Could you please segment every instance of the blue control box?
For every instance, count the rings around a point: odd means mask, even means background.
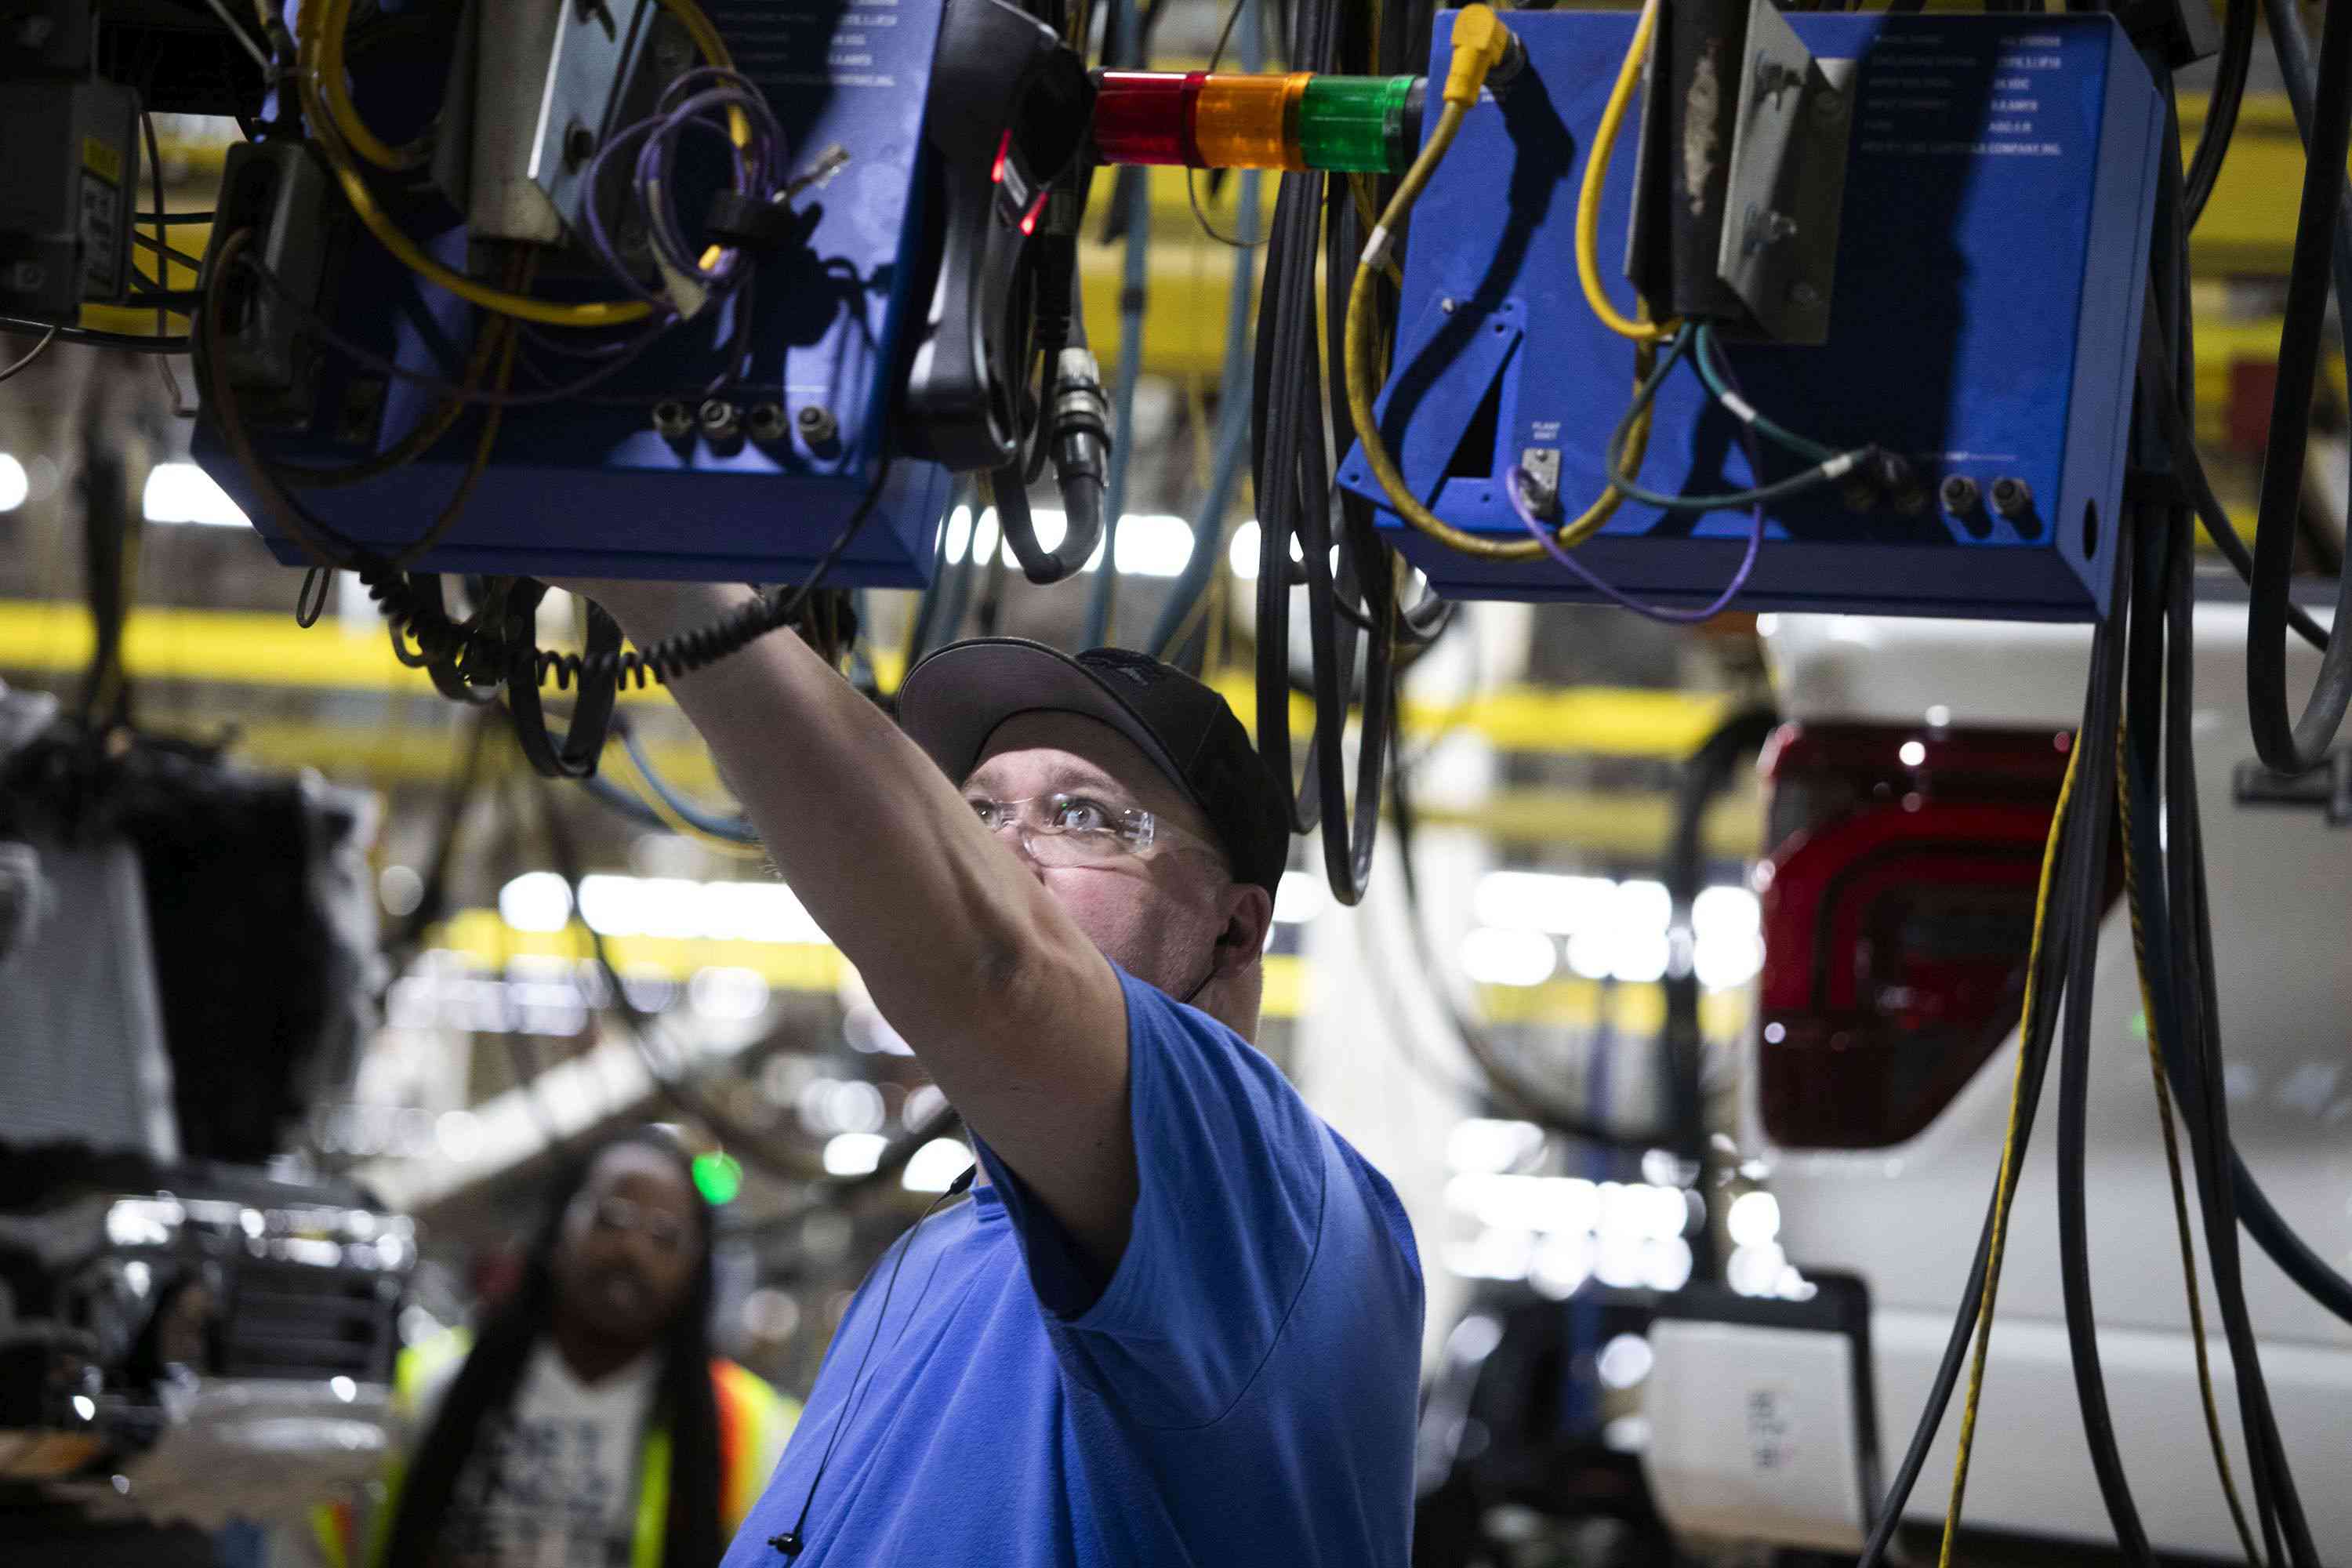
[[[2104,15],[1790,15],[1785,19],[1817,61],[1853,60],[1846,164],[1826,342],[1819,347],[1725,342],[1741,392],[1765,416],[1838,449],[1874,444],[1914,465],[1919,491],[1904,501],[1855,502],[1833,484],[1773,503],[1743,608],[2085,620],[2104,611],[2117,526],[2153,208],[2164,145],[2162,101],[2121,28]],[[1504,479],[1528,453],[1558,452],[1563,515],[1577,516],[1606,486],[1606,443],[1632,397],[1634,346],[1599,322],[1583,300],[1573,256],[1578,194],[1596,125],[1635,25],[1631,15],[1513,11],[1529,63],[1504,95],[1475,106],[1413,213],[1407,243],[1399,346],[1379,407],[1381,431],[1412,491],[1450,524],[1478,534],[1525,540]],[[1737,570],[1751,528],[1748,511],[1668,512],[1628,500],[1577,558],[1619,589],[1665,605],[1708,604]],[[1736,425],[1685,365],[1661,388],[1641,481],[1654,491],[1715,494],[1756,483]],[[1549,559],[1499,563],[1456,552],[1407,526],[1382,504],[1387,536],[1449,597],[1591,601],[1591,591]],[[1635,296],[1621,274],[1636,184],[1633,114],[1605,184],[1599,254],[1612,299],[1630,316]],[[1947,476],[1967,476],[1988,501],[1954,512],[1938,491]],[[1383,504],[1358,450],[1339,468],[1343,486]],[[1442,80],[1450,55],[1451,11],[1439,16],[1430,74]],[[1765,479],[1788,477],[1806,465],[1767,447]],[[2008,511],[1988,504],[2002,479]]]
[[[846,155],[832,176],[794,198],[807,238],[767,253],[742,291],[673,330],[625,369],[574,398],[507,408],[487,468],[447,538],[415,563],[419,571],[781,582],[796,580],[828,546],[889,464],[876,508],[828,582],[899,587],[928,582],[951,479],[937,464],[892,457],[891,407],[925,304],[921,236],[930,166],[923,142],[924,108],[943,0],[704,0],[704,9],[782,122],[788,175],[813,173],[835,148]],[[328,306],[340,332],[402,365],[447,382],[457,379],[479,317],[468,307],[412,274],[362,230],[353,234]],[[316,467],[351,464],[396,443],[437,405],[432,388],[383,375],[331,349],[320,352],[315,407],[301,435],[258,433],[269,459]],[[476,409],[417,462],[349,488],[296,491],[312,510],[349,537],[391,554],[425,531],[467,468],[482,427]],[[577,381],[598,365],[564,347],[627,340],[627,329],[594,335],[533,327],[518,355],[514,391]],[[207,421],[195,444],[198,460],[246,510],[281,562],[309,564],[300,543],[284,535]],[[772,419],[763,435],[663,434],[652,416],[666,402],[693,412],[713,396]],[[555,299],[613,299],[613,280],[551,262],[532,290]],[[378,87],[388,121],[402,97],[438,100],[437,66]],[[430,237],[425,247],[446,264],[465,266],[467,236],[461,225]],[[686,197],[678,207],[691,236],[700,202]]]

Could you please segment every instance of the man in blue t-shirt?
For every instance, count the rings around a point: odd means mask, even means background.
[[[789,1451],[725,1559],[726,1568],[1241,1564],[1399,1568],[1408,1560],[1422,1284],[1409,1225],[1388,1183],[1308,1109],[1250,1041],[1258,1022],[1264,949],[1289,843],[1286,796],[1220,696],[1155,659],[1103,648],[1071,658],[1033,642],[991,638],[946,647],[907,677],[897,729],[795,637],[775,635],[675,684],[786,879],[864,976],[877,1005],[962,1114],[979,1152],[979,1185],[886,1251],[842,1321]],[[600,584],[594,591],[639,644],[726,615],[747,589]]]

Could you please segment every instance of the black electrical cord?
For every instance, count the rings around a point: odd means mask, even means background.
[[[1352,906],[1361,900],[1370,872],[1381,817],[1386,752],[1396,746],[1399,556],[1380,539],[1370,502],[1333,486],[1321,447],[1321,387],[1316,391],[1314,478],[1323,500],[1301,510],[1300,545],[1308,592],[1310,647],[1316,668],[1316,770],[1327,879],[1339,901]],[[1353,275],[1349,266],[1364,244],[1362,221],[1344,176],[1323,177],[1324,321],[1342,321]],[[1348,807],[1344,737],[1347,693],[1359,665],[1358,637],[1362,637],[1361,709],[1352,826]],[[1357,36],[1350,9],[1335,6],[1335,40],[1327,68],[1368,66],[1369,39]],[[1323,334],[1326,388],[1345,385],[1344,337],[1337,331]],[[1305,328],[1311,341],[1318,329],[1312,317]]]
[[[1292,829],[1309,834],[1320,824],[1321,795],[1316,786],[1293,794],[1294,750],[1290,721],[1290,585],[1303,579],[1303,563],[1293,563],[1289,549],[1302,513],[1324,500],[1321,389],[1297,369],[1318,363],[1313,342],[1315,267],[1324,176],[1317,172],[1291,172],[1281,179],[1265,258],[1253,369],[1253,468],[1261,532],[1255,624],[1255,719],[1257,750],[1289,797]],[[1336,35],[1335,6],[1327,0],[1302,0],[1294,22],[1289,56],[1295,69],[1328,69]],[[1311,742],[1304,763],[1311,779],[1320,763]]]
[[[2140,360],[2140,395],[2159,410],[2167,448],[2176,465],[2175,475],[2218,551],[2251,588],[2253,569],[2252,553],[2213,489],[2200,456],[2191,428],[2179,404],[2175,383],[2163,367],[2168,355],[2153,318],[2147,318]],[[2285,609],[2287,626],[2312,647],[2325,651],[2330,633],[2305,610],[2290,601]]]
[[[2304,121],[2306,163],[2278,354],[2277,374],[2262,476],[2247,629],[2247,684],[2250,722],[2257,752],[2265,765],[2281,773],[2301,773],[2322,764],[2352,704],[2352,573],[2339,576],[2335,629],[2301,716],[2291,716],[2284,643],[2296,528],[2329,286],[2329,266],[2338,240],[2352,241],[2344,221],[2347,158],[2352,154],[2352,5],[2329,7],[2319,41],[2317,86]],[[2292,0],[2273,0],[2273,39],[2292,95],[2299,77],[2292,58],[2300,26]]]
[[[2297,1565],[2316,1563],[2269,1397],[2243,1289],[2233,1180],[2221,1172],[2220,1152],[2232,1148],[2221,1071],[2217,973],[2213,961],[2192,740],[2193,639],[2189,518],[2177,508],[2170,516],[2171,558],[2167,601],[2166,722],[2167,896],[2174,911],[2188,910],[2191,940],[2185,950],[2176,942],[2174,969],[2181,974],[2181,993],[2197,1004],[2180,1010],[2185,1047],[2202,1068],[2199,1100],[2203,1115],[2189,1126],[2211,1271],[2235,1369],[2241,1416],[2267,1553],[2278,1563],[2282,1533]],[[2192,325],[2187,299],[2188,242],[2177,153],[2160,162],[2157,303],[2173,329],[2176,350],[2171,368],[2179,386],[2194,387]],[[2177,149],[2177,118],[2169,143]]]
[[[588,652],[530,650],[530,670],[535,683],[566,690],[574,681],[613,679],[642,690],[649,680],[665,683],[728,658],[763,636],[796,624],[824,579],[846,551],[879,500],[891,470],[887,460],[839,533],[799,584],[782,595],[763,594],[708,626],[667,637],[646,647]],[[360,563],[354,568],[388,620],[429,660],[461,663],[470,654],[480,658],[479,639],[488,634],[482,626],[451,620],[435,595],[422,594],[408,577],[378,560]]]
[[[2221,47],[2203,122],[2186,180],[2184,223],[2193,229],[2206,206],[2221,171],[2240,115],[2254,48],[2258,12],[2257,0],[2227,0]]]
[[[1302,577],[1307,588],[1316,733],[1306,753],[1307,789],[1292,800],[1293,826],[1302,833],[1322,829],[1325,868],[1335,898],[1347,905],[1360,901],[1374,848],[1384,771],[1377,756],[1391,744],[1396,643],[1395,560],[1369,528],[1369,510],[1352,513],[1343,499],[1335,542],[1326,386],[1339,384],[1338,346],[1319,339],[1315,292],[1319,237],[1329,257],[1351,257],[1357,221],[1339,184],[1317,173],[1292,173],[1283,179],[1268,245],[1253,379],[1254,404],[1262,416],[1253,431],[1261,536],[1256,661],[1258,748],[1278,780],[1293,777],[1288,709],[1290,668],[1288,587]],[[1289,58],[1295,68],[1327,71],[1349,64],[1344,9],[1328,0],[1315,0],[1297,8]],[[1342,731],[1357,667],[1359,637],[1366,637],[1361,682],[1364,710],[1353,811],[1349,806]],[[1295,367],[1327,361],[1322,377],[1299,377]],[[1346,275],[1337,260],[1326,259],[1330,279]],[[1301,559],[1289,558],[1295,537]]]
[[[21,336],[44,337],[53,334],[57,342],[114,349],[135,353],[172,354],[190,353],[191,340],[186,335],[164,336],[116,332],[0,315],[0,333]]]
[[[2115,791],[2116,736],[2121,721],[2125,664],[2122,647],[2130,586],[2134,532],[2128,526],[2117,534],[2111,608],[2095,637],[2092,688],[2077,744],[2089,748],[2079,759],[2076,788],[2084,814],[2066,872],[2072,883],[2070,916],[2078,925],[2064,992],[2056,1152],[2060,1272],[2071,1366],[2093,1467],[2124,1560],[2151,1565],[2154,1560],[2125,1471],[2106,1394],[2094,1315],[2087,1236],[2087,1112],[2092,1006]]]
[[[2189,928],[2185,942],[2175,930],[2169,968],[2179,977],[2180,1051],[2195,1063],[2193,1079],[2176,1080],[2189,1133],[2210,1270],[2236,1376],[2237,1399],[2256,1503],[2270,1563],[2282,1563],[2276,1452],[2265,1432],[2266,1404],[2234,1244],[2233,1194],[2219,1171],[2215,1152],[2226,1142],[2226,1122],[2218,1125],[2206,1097],[2220,1086],[2220,1050],[2208,1026],[2218,1015],[2199,968],[2210,961],[2210,931],[2200,931],[2202,845],[2196,831],[2193,762],[2188,754],[2190,681],[2193,676],[2192,618],[2184,569],[2176,562],[2168,592],[2165,765],[2166,854],[2161,862],[2168,904]]]
[[[131,237],[134,245],[165,259],[179,264],[200,273],[203,267],[203,259],[148,236],[134,231]]]
[[[991,488],[1002,535],[1032,584],[1054,584],[1079,573],[1106,533],[1098,484],[1093,487],[1094,506],[1065,513],[1065,537],[1048,552],[1037,538],[1021,464],[1017,461],[990,471]],[[1108,551],[1100,572],[1105,580],[1113,574]]]

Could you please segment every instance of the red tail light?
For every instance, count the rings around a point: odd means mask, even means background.
[[[1765,752],[1769,851],[1759,872],[1765,955],[1760,1002],[1759,1099],[1766,1131],[1785,1147],[1881,1148],[1917,1134],[1982,1065],[2015,1025],[2042,856],[2072,736],[2045,731],[1943,732],[1888,726],[1788,726]]]

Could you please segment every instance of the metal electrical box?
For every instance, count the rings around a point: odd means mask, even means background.
[[[1785,21],[1842,89],[1804,135],[1846,144],[1828,325],[1820,346],[1725,341],[1741,392],[1764,415],[1839,449],[1876,443],[1916,469],[1916,494],[1858,500],[1832,485],[1775,503],[1742,607],[2059,620],[2094,618],[2107,599],[2162,139],[2163,103],[2122,29],[2104,15],[1788,15]],[[1583,300],[1573,257],[1578,194],[1596,125],[1635,24],[1631,15],[1513,11],[1529,68],[1473,111],[1413,213],[1406,253],[1399,347],[1378,410],[1390,448],[1414,493],[1456,528],[1499,538],[1528,538],[1504,485],[1511,467],[1556,468],[1563,512],[1571,518],[1604,490],[1607,441],[1633,395],[1634,347],[1598,321]],[[1705,605],[1735,573],[1751,528],[1748,511],[1670,512],[1628,500],[1577,557],[1620,589],[1666,605]],[[1662,387],[1641,479],[1649,489],[1695,495],[1755,484],[1736,425],[1685,366]],[[1591,592],[1551,561],[1495,562],[1454,552],[1382,509],[1381,525],[1439,592],[1462,599],[1592,600]],[[1618,309],[1632,313],[1633,291],[1619,276],[1633,201],[1637,115],[1630,118],[1605,184],[1599,255]],[[1379,504],[1383,493],[1351,449],[1340,482]],[[1442,79],[1450,58],[1451,12],[1439,15],[1430,75]],[[1976,504],[1949,510],[1940,486],[1952,474],[1975,481]],[[1805,462],[1767,448],[1765,479],[1798,473]]]
[[[131,219],[139,205],[139,100],[131,89],[99,80],[16,79],[0,86],[0,312],[72,326],[84,302],[124,300],[131,276]]]
[[[576,396],[506,408],[488,467],[447,538],[414,563],[419,571],[776,582],[796,580],[825,549],[889,464],[877,505],[828,581],[843,585],[913,585],[928,580],[950,479],[939,465],[899,456],[893,406],[927,297],[926,225],[935,172],[923,141],[924,111],[943,0],[705,0],[703,8],[782,123],[789,175],[824,174],[793,198],[803,231],[761,257],[745,289],[671,331],[626,367]],[[458,380],[480,319],[472,308],[419,279],[353,224],[346,261],[330,281],[321,307],[342,336],[443,383]],[[316,467],[352,464],[395,444],[437,406],[433,386],[385,375],[331,348],[320,351],[315,405],[299,433],[270,432],[263,450],[271,460]],[[392,554],[425,531],[469,465],[483,416],[472,410],[419,461],[355,485],[299,493],[343,534]],[[513,391],[577,381],[599,364],[565,348],[627,341],[629,328],[595,336],[531,327],[518,353]],[[245,510],[281,562],[309,564],[300,543],[283,535],[208,419],[194,446],[200,462]],[[425,190],[394,216],[446,265],[465,266],[470,235],[446,196]],[[379,89],[387,135],[403,103],[428,113],[442,93],[443,64],[419,62],[409,78],[371,85],[353,63],[356,90]],[[532,291],[552,299],[613,299],[615,282],[551,250]],[[681,221],[692,235],[714,181],[678,193]],[[697,416],[709,399],[729,405],[734,419],[711,436]]]

